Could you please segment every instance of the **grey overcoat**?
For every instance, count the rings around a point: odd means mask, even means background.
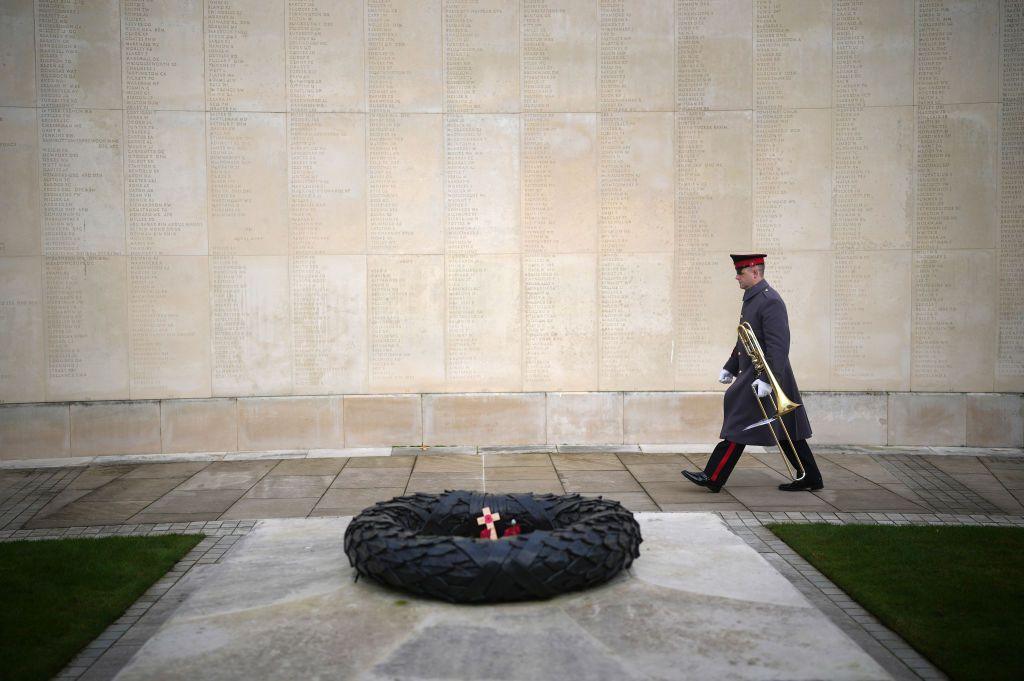
[[[744,291],[740,322],[749,322],[767,359],[769,367],[787,396],[795,402],[803,403],[789,360],[790,332],[786,307],[780,295],[765,280]],[[745,431],[745,427],[764,418],[755,400],[751,384],[758,378],[767,379],[755,373],[748,355],[737,338],[737,344],[723,368],[737,376],[726,392],[724,399],[724,418],[721,437],[726,440],[747,445],[776,446],[768,425]],[[793,440],[809,438],[812,433],[805,407],[801,407],[783,418]],[[771,416],[770,400],[761,400]],[[775,428],[781,439],[783,430],[775,423]]]

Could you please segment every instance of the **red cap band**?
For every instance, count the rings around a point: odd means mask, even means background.
[[[734,265],[737,270],[742,268],[764,263],[764,257],[758,257],[734,262]]]

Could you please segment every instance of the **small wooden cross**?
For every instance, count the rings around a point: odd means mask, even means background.
[[[476,519],[479,526],[480,525],[485,525],[489,531],[490,539],[496,539],[498,538],[495,526],[495,522],[501,519],[500,514],[492,513],[489,507],[484,507],[482,510],[483,515]]]

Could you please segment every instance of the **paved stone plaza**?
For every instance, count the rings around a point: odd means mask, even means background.
[[[710,511],[710,515],[649,515],[671,519],[718,518],[722,530],[760,556],[888,673],[896,679],[942,678],[942,674],[762,527],[768,521],[906,524],[975,524],[1024,526],[1024,457],[1020,450],[818,448],[817,454],[827,485],[817,493],[783,493],[774,488],[784,477],[778,455],[748,450],[725,490],[716,495],[682,481],[679,470],[701,466],[706,447],[657,445],[648,447],[517,449],[454,448],[265,452],[191,455],[176,457],[128,457],[5,463],[0,468],[0,540],[202,531],[208,537],[64,670],[61,679],[114,679],[162,626],[172,627],[182,606],[233,560],[246,561],[237,551],[263,526],[257,519],[311,517],[307,527],[328,527],[378,500],[405,493],[461,487],[497,492],[577,492],[616,498],[636,512]],[[641,562],[655,553],[657,543],[646,527]],[[340,552],[340,532],[335,528],[330,551]],[[438,607],[411,601],[410,613]],[[537,606],[542,622],[554,616],[544,606]],[[377,667],[373,673],[400,675],[396,669]],[[339,552],[337,569],[348,568]]]
[[[378,500],[415,492],[437,493],[448,489],[473,489],[491,492],[580,493],[613,497],[634,511],[729,511],[835,513],[896,512],[901,513],[1024,514],[1024,459],[1017,450],[967,450],[975,455],[953,455],[942,449],[897,450],[884,448],[820,448],[817,454],[827,487],[815,493],[784,493],[775,488],[787,479],[779,455],[756,451],[745,453],[725,490],[715,495],[681,478],[681,468],[702,468],[708,448],[657,446],[600,450],[568,447],[534,450],[455,448],[355,450],[324,453],[303,451],[181,456],[167,463],[167,457],[129,457],[86,460],[73,466],[0,468],[0,538],[24,530],[112,525],[147,525],[203,521],[352,515]]]

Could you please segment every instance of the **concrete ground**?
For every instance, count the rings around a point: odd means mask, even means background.
[[[779,455],[748,449],[724,491],[714,495],[683,480],[678,471],[702,466],[708,446],[658,445],[633,447],[453,448],[267,452],[182,455],[170,458],[138,456],[0,463],[0,541],[78,536],[145,535],[184,532],[204,533],[208,537],[75,659],[57,678],[105,681],[114,678],[199,589],[236,555],[234,550],[271,518],[314,518],[304,523],[337,522],[382,499],[410,492],[465,488],[499,492],[574,492],[616,498],[636,512],[708,511],[795,587],[890,675],[898,679],[942,679],[942,674],[763,527],[766,521],[901,524],[967,524],[1024,526],[1024,453],[1020,450],[824,447],[815,450],[827,486],[819,492],[784,493],[775,486],[785,480]],[[669,514],[667,518],[697,517]]]
[[[787,480],[779,454],[752,451],[744,454],[726,487],[718,495],[685,481],[679,473],[683,468],[701,469],[706,459],[703,448],[662,446],[643,451],[639,446],[611,451],[594,448],[525,449],[401,448],[373,451],[387,456],[310,456],[309,451],[222,455],[186,455],[169,462],[163,457],[123,457],[117,463],[99,458],[85,463],[66,460],[48,468],[6,466],[0,470],[0,539],[20,530],[117,525],[147,525],[202,521],[352,515],[379,500],[416,492],[436,493],[449,489],[472,489],[493,492],[580,493],[615,498],[634,511],[724,511],[843,513],[898,512],[903,513],[1024,514],[1024,458],[1018,450],[968,450],[968,454],[929,449],[912,451],[840,447],[819,448],[816,454],[826,485],[818,492],[781,493],[776,485]]]
[[[258,678],[401,680],[410,679],[559,681],[572,678],[614,681],[697,679],[819,679],[862,681],[890,679],[890,675],[713,514],[657,514],[637,514],[644,540],[641,555],[630,570],[602,586],[540,602],[467,607],[426,600],[388,589],[366,579],[356,582],[339,543],[349,519],[326,518],[261,521],[140,651],[117,677],[118,681],[215,679],[229,681]]]

